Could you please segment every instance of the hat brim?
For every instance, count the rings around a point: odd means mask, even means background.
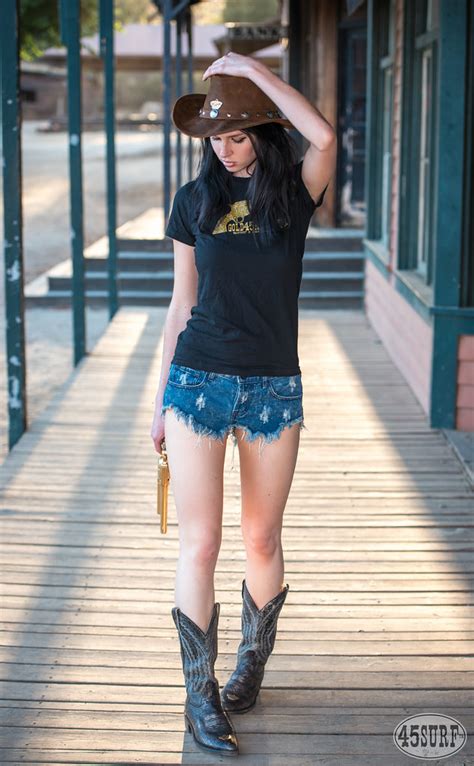
[[[201,117],[200,113],[206,98],[206,94],[187,94],[177,99],[172,112],[172,120],[177,129],[188,136],[196,138],[204,138],[234,130],[238,130],[262,124],[277,123],[287,128],[294,128],[291,122],[284,118],[272,118],[236,119],[228,118],[224,119]]]

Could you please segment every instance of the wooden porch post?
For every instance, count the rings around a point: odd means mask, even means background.
[[[5,295],[7,380],[9,431],[9,450],[13,447],[26,429],[27,422],[25,332],[24,327],[24,279],[22,221],[22,174],[19,45],[19,10],[17,0],[4,0],[2,7],[0,34],[2,92],[2,130],[4,165],[3,170]]]

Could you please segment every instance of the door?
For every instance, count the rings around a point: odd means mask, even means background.
[[[338,180],[337,187],[338,191],[336,217],[338,226],[365,228],[366,208],[364,194],[365,160],[366,87],[366,57],[367,39],[366,22],[355,22],[343,21],[339,26],[338,55],[339,59],[338,66],[339,79],[338,90],[339,95],[338,104]]]

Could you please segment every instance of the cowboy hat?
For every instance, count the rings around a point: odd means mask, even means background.
[[[259,87],[248,78],[229,75],[212,75],[208,94],[188,94],[177,99],[173,108],[172,117],[175,126],[186,135],[197,138],[203,138],[234,130],[238,130],[257,125],[273,122],[288,128],[294,127],[281,113],[278,108]]]

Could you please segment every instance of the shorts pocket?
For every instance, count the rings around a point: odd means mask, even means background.
[[[271,394],[278,399],[285,400],[295,400],[302,397],[302,383],[301,374],[291,376],[274,376],[269,379],[269,389]]]
[[[195,389],[203,386],[207,379],[209,374],[207,371],[194,369],[189,367],[172,363],[169,370],[168,383],[176,387],[184,389]]]

